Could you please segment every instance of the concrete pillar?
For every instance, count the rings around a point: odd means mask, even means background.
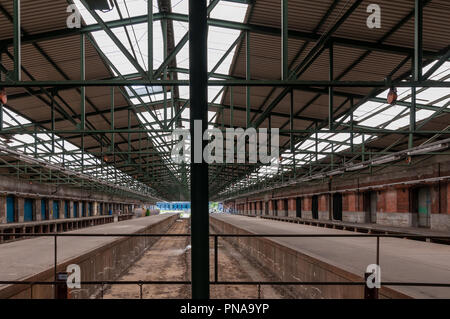
[[[279,199],[277,205],[277,216],[281,217],[285,217],[285,210],[284,203],[284,199]]]
[[[4,195],[0,195],[0,224],[2,224],[7,222],[6,209],[6,196]]]
[[[24,222],[24,198],[20,197],[16,197],[15,200],[16,220],[17,222],[22,223]]]
[[[290,198],[288,201],[288,216],[291,217],[296,217],[296,199],[294,198]]]
[[[38,198],[34,199],[34,220],[36,221],[40,221],[42,220],[41,211],[41,198]]]
[[[65,202],[67,201],[63,200],[59,200],[59,219],[65,219]]]
[[[302,218],[305,219],[312,219],[312,198],[311,196],[307,196],[302,198],[302,206],[303,204],[302,211]]]
[[[73,211],[74,207],[73,202],[71,199],[69,202],[69,216],[67,217],[72,218],[74,218],[74,213]]]
[[[273,200],[269,200],[268,203],[268,214],[269,216],[273,216],[275,215],[274,212],[274,202]]]
[[[53,216],[53,199],[48,199],[48,218],[49,220],[53,220],[54,219]]]
[[[97,216],[99,215],[99,211],[98,202],[93,202],[92,205],[93,212],[93,216]]]
[[[319,201],[318,213],[319,220],[329,220],[329,196],[332,196],[329,194],[323,194],[319,196],[318,201]]]

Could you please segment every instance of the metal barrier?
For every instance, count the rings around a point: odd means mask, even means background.
[[[214,280],[209,282],[212,285],[255,285],[258,290],[258,298],[261,298],[261,286],[285,286],[289,285],[334,286],[367,286],[365,281],[328,282],[272,281],[219,281],[218,244],[219,237],[226,238],[234,237],[269,238],[340,238],[360,237],[365,238],[376,238],[376,264],[379,265],[380,259],[380,237],[396,238],[421,239],[425,237],[430,238],[429,236],[424,236],[404,234],[210,234],[209,236],[213,238],[214,250]],[[57,262],[58,264],[57,251],[58,237],[190,237],[190,234],[69,234],[63,233],[59,234],[55,233],[39,234],[7,233],[0,233],[0,237],[5,236],[50,237],[54,237],[54,281],[4,281],[0,280],[0,285],[27,285],[31,287],[38,285],[53,285],[56,293],[56,286],[62,283],[57,278]],[[102,286],[101,293],[102,298],[104,285],[138,285],[140,290],[140,298],[143,299],[143,285],[190,285],[192,281],[121,281],[114,280],[110,281],[82,281],[80,285],[98,285]],[[406,286],[450,288],[450,283],[404,282],[380,282],[381,286]],[[450,240],[450,236],[437,236],[432,239],[443,240]],[[31,288],[30,298],[33,299],[32,290]]]

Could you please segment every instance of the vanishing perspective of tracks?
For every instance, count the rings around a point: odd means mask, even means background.
[[[148,281],[152,280],[171,281],[190,281],[190,237],[162,237],[151,247],[143,255],[127,272],[117,279],[123,281]],[[273,280],[269,275],[265,273],[255,264],[243,256],[236,248],[224,241],[220,241],[218,246],[219,260],[219,281],[242,281]],[[258,292],[257,285],[211,285],[211,298],[229,299],[240,298],[284,298],[283,293],[272,287],[264,287]],[[156,298],[161,299],[182,299],[191,297],[190,285],[143,285],[142,292],[142,299]],[[133,299],[140,298],[140,288],[136,285],[116,285],[108,287],[105,291],[103,298],[108,299],[116,299],[120,298]],[[178,219],[166,233],[173,234],[189,233],[189,219]],[[211,280],[213,280],[214,260],[213,242],[211,240],[210,249]]]

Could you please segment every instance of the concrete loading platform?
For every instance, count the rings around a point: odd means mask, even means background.
[[[78,229],[114,222],[114,216],[92,216],[94,217],[73,218],[61,220],[55,220],[37,221],[22,223],[0,224],[0,233],[13,233],[18,234],[25,233],[53,233]],[[13,236],[0,236],[0,243],[15,240],[25,239],[25,237],[11,235]],[[126,215],[127,219],[131,219],[131,215]],[[122,216],[120,216],[119,221],[124,220]]]
[[[244,253],[266,269],[272,272],[280,281],[362,281],[367,265],[376,263],[376,238],[306,238],[238,238],[230,237],[226,239],[235,245]],[[446,245],[394,238],[380,238],[380,252],[381,282],[410,282],[447,283],[450,279],[450,247]],[[264,219],[222,214],[211,217],[211,224],[216,233],[237,234],[354,234],[354,232],[296,224]],[[380,298],[450,298],[450,288],[406,286],[381,286]],[[364,287],[354,286],[297,286],[292,288],[304,298],[362,298]]]
[[[432,242],[450,244],[450,237],[448,240],[434,239],[437,237],[444,237],[449,236],[449,232],[426,229],[417,227],[413,228],[399,227],[384,225],[364,223],[354,223],[331,220],[320,220],[306,219],[295,217],[264,216],[263,216],[259,216],[260,218],[265,219],[281,221],[306,225],[329,228],[338,229],[371,234],[401,234],[415,236],[422,236],[421,240],[424,240],[428,242]],[[250,217],[257,217],[254,215],[246,215]]]
[[[91,281],[114,280],[138,258],[146,248],[150,247],[158,238],[142,237],[59,237],[57,249],[58,271],[65,271],[68,264],[76,264],[81,267],[81,281]],[[54,237],[39,237],[7,243],[0,245],[0,281],[54,281]],[[165,214],[101,225],[65,233],[66,234],[124,234],[147,233],[165,233],[178,217],[178,214]],[[0,299],[7,298],[53,298],[53,285],[44,286],[38,285],[32,287],[25,285],[0,285]],[[91,286],[84,286],[80,289],[71,291],[71,298],[87,298],[97,293],[99,287]]]

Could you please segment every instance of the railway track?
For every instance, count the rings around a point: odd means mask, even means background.
[[[142,257],[117,280],[128,281],[150,280],[173,281],[190,281],[190,237],[162,237],[153,246],[144,253]],[[219,280],[228,281],[241,281],[274,280],[255,264],[248,260],[235,248],[223,240],[218,246],[219,258]],[[248,298],[252,299],[263,298],[285,298],[283,292],[271,287],[264,287],[259,290],[257,286],[229,285],[225,286],[211,285],[211,298],[224,299],[233,299]],[[184,299],[191,298],[190,285],[142,285],[142,299]],[[103,297],[105,299],[140,299],[140,288],[136,285],[117,285],[106,287]],[[178,219],[166,233],[175,234],[189,233],[189,219]],[[212,240],[210,246],[211,281],[213,279],[214,252]]]

